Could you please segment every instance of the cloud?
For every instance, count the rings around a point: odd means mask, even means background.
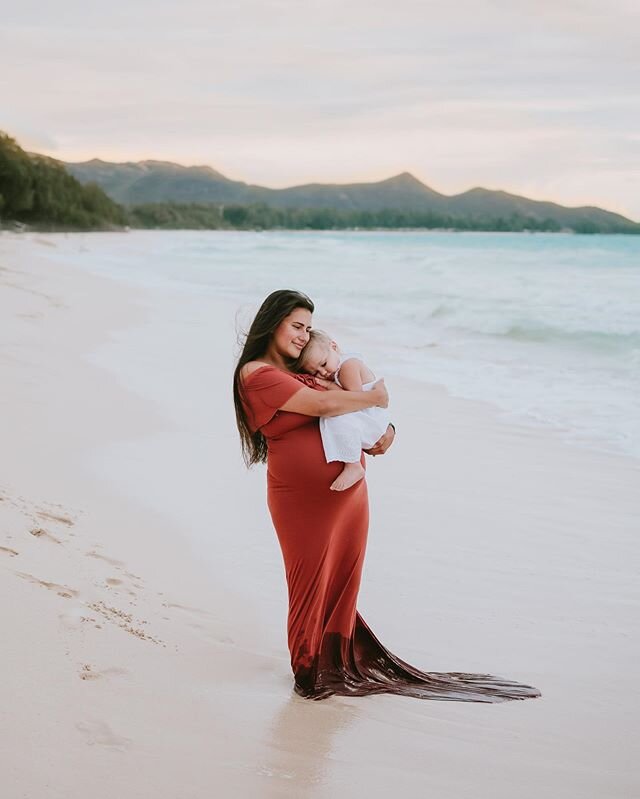
[[[111,1],[108,9],[70,0],[48,5],[28,0],[4,9],[0,51],[0,106],[5,110],[0,125],[17,136],[40,136],[40,148],[68,161],[95,156],[123,160],[150,157],[211,164],[234,177],[275,186],[321,180],[346,182],[408,170],[446,193],[481,184],[523,193],[534,190],[567,203],[581,197],[640,217],[640,201],[623,176],[637,169],[640,124],[637,3],[617,0],[605,8],[592,0],[460,2],[448,5],[419,1],[255,0],[168,3],[164,0]]]

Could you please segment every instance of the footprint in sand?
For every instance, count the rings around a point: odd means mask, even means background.
[[[133,583],[134,587],[139,590],[144,590],[143,581],[141,577],[132,573],[125,571],[125,563],[117,559],[106,556],[94,550],[90,550],[84,554],[89,557],[101,560],[107,563],[118,571],[124,573],[124,576],[132,580],[137,580],[142,582]],[[125,585],[124,580],[113,577],[104,579],[108,587],[117,587],[121,586],[131,597],[137,597],[137,593]]]
[[[47,511],[40,510],[36,511],[36,515],[41,518],[50,521],[58,522],[67,526],[73,526],[74,522],[70,517],[52,513]]]
[[[122,589],[114,591],[115,595],[120,595],[123,591],[130,596],[137,598],[137,593],[129,587],[126,586],[123,580],[116,578],[105,578],[103,585],[106,585],[107,589],[116,588]],[[136,588],[140,589],[144,587],[137,584],[134,584]],[[134,601],[129,604],[136,604]],[[95,583],[95,585],[100,585],[100,583]]]
[[[16,575],[30,582],[54,591],[60,596],[66,598],[78,597],[78,591],[72,589],[67,586],[61,585],[56,583],[43,580],[27,573],[19,572],[15,572]]]
[[[88,604],[89,608],[101,616],[103,619],[116,625],[130,634],[142,640],[150,641],[154,643],[166,646],[165,642],[153,636],[142,629],[141,625],[145,625],[149,622],[145,620],[134,620],[132,614],[115,607],[109,606],[101,600]]]
[[[93,680],[98,679],[101,675],[94,670],[90,664],[83,664],[79,672],[80,679],[85,680]]]
[[[91,746],[97,745],[122,751],[128,749],[131,743],[131,739],[121,736],[116,735],[106,722],[98,721],[84,721],[76,723],[76,728],[85,735],[87,744]]]
[[[87,557],[89,557],[101,560],[107,563],[117,569],[122,570],[125,566],[124,562],[103,555],[99,553],[94,550],[91,550],[85,553]]]
[[[82,665],[79,671],[79,678],[85,681],[99,679],[106,676],[121,676],[129,673],[126,669],[118,667],[109,667],[99,670],[94,667],[90,664],[82,664]]]
[[[213,614],[208,611],[193,607],[181,605],[181,604],[169,602],[165,602],[162,606],[172,609],[177,609],[194,615],[214,619]]]
[[[57,538],[51,534],[43,528],[34,528],[29,531],[31,535],[35,537],[44,539],[49,540],[57,544],[62,544],[62,541]]]
[[[84,624],[91,623],[95,626],[98,626],[96,617],[88,616],[84,606],[77,606],[71,608],[60,614],[58,617],[62,625],[68,629],[73,630],[79,629]]]

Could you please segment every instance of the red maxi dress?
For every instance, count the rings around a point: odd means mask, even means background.
[[[296,693],[317,700],[333,695],[401,694],[425,699],[491,702],[540,696],[537,688],[483,674],[421,672],[393,655],[376,638],[357,611],[356,605],[365,553],[369,519],[367,485],[364,479],[344,492],[331,491],[329,487],[342,469],[341,463],[326,463],[317,418],[279,410],[304,385],[316,388],[314,380],[267,365],[250,373],[243,381],[242,390],[250,426],[264,435],[268,448],[267,472],[268,506],[283,554],[289,598],[288,641]]]

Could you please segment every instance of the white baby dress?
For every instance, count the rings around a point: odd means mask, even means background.
[[[367,449],[373,446],[381,437],[387,429],[389,422],[389,416],[387,410],[380,407],[374,407],[363,410],[330,417],[321,417],[319,421],[320,429],[325,455],[327,462],[338,461],[348,463],[352,463],[360,461],[362,449]],[[342,365],[348,360],[359,356],[352,354],[345,354],[340,356],[340,361],[333,380],[340,386],[339,373]],[[362,386],[362,391],[370,391],[374,384],[375,380]]]

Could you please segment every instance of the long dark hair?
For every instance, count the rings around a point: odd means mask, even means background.
[[[314,312],[314,304],[308,296],[300,292],[292,290],[276,290],[265,299],[257,313],[245,337],[243,348],[234,372],[233,381],[234,401],[237,425],[240,436],[243,458],[248,467],[256,463],[267,462],[267,447],[265,437],[258,431],[252,432],[249,426],[243,401],[244,393],[240,372],[244,365],[264,355],[270,342],[271,336],[283,319],[299,307]]]

